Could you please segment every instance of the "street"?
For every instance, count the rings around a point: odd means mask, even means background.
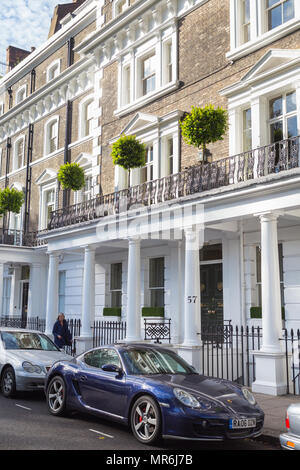
[[[0,450],[78,450],[115,451],[120,450],[169,451],[179,450],[185,453],[189,451],[222,450],[240,451],[261,450],[279,450],[279,446],[257,440],[250,440],[223,442],[206,442],[164,441],[158,446],[145,446],[136,441],[128,429],[121,425],[99,419],[89,415],[73,414],[67,417],[60,418],[49,415],[43,394],[25,393],[20,393],[13,399],[7,399],[0,395]]]

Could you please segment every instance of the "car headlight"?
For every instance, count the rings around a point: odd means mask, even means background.
[[[189,407],[196,408],[200,408],[201,406],[198,400],[193,396],[189,393],[181,389],[177,388],[174,389],[174,394],[179,401],[185,405]]]
[[[254,396],[247,388],[243,387],[242,390],[242,394],[243,392],[244,397],[251,405],[255,405],[256,404],[256,400]]]
[[[42,373],[42,368],[37,365],[31,363],[27,361],[24,361],[22,364],[23,369],[27,372],[30,373],[35,373],[39,374]]]

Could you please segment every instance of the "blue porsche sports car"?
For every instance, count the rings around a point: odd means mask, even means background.
[[[135,437],[142,443],[151,444],[159,438],[178,438],[192,440],[219,440],[244,438],[260,435],[264,420],[264,413],[257,405],[254,397],[248,389],[232,382],[207,377],[199,374],[178,355],[173,351],[164,347],[147,344],[118,344],[91,349],[71,361],[61,361],[54,364],[48,373],[45,386],[46,395],[49,411],[56,416],[63,415],[69,410],[83,411],[118,421],[130,426]]]

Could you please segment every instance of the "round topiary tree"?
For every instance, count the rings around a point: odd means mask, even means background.
[[[215,108],[213,105],[209,104],[202,108],[196,107],[193,106],[190,113],[186,115],[184,119],[180,123],[183,138],[186,143],[194,146],[203,151],[203,157],[205,154],[207,149],[207,145],[216,141],[223,140],[223,137],[227,130],[228,126],[228,118],[227,111],[220,107]]]
[[[83,188],[85,184],[85,177],[84,170],[76,163],[66,163],[60,167],[57,178],[61,184],[63,189],[77,191]]]
[[[128,171],[128,180],[130,183],[130,173],[131,169],[138,168],[145,166],[146,162],[146,146],[141,142],[133,135],[121,135],[117,141],[113,143],[111,156],[114,164],[120,166]]]
[[[24,202],[24,193],[13,188],[9,189],[8,187],[0,191],[0,213],[1,215],[5,215],[9,212],[13,212],[14,213],[19,214],[22,206]]]

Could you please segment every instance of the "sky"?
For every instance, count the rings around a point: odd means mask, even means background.
[[[0,61],[5,61],[6,49],[10,44],[23,49],[30,50],[32,46],[37,47],[47,39],[51,20],[55,6],[58,4],[71,3],[72,0],[0,0]]]

